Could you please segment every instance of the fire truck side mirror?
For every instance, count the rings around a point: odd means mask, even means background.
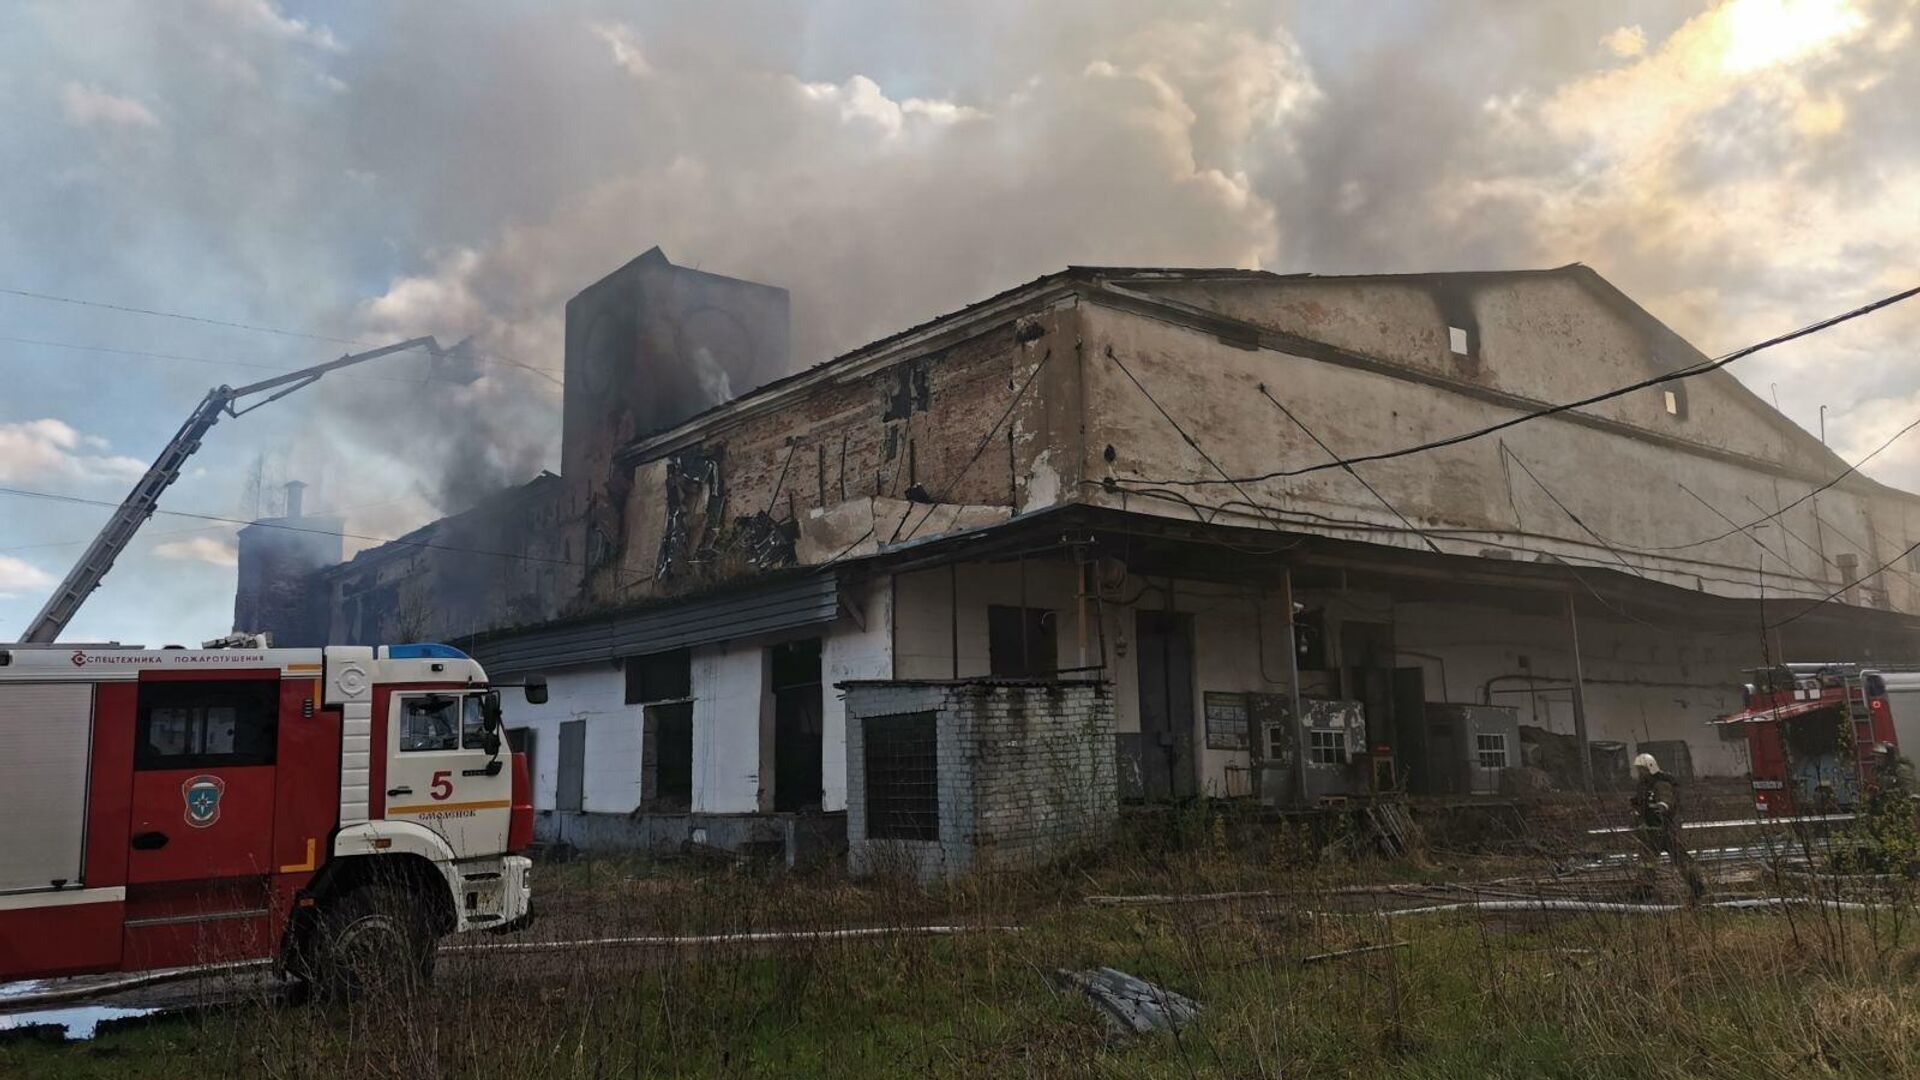
[[[547,681],[543,675],[531,674],[524,679],[524,688],[525,698],[528,703],[537,705],[546,703],[549,699]]]
[[[482,711],[483,731],[490,735],[496,735],[502,725],[502,713],[501,698],[498,690],[488,690],[482,698]]]

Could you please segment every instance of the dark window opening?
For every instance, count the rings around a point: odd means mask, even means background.
[[[1057,672],[1057,619],[1054,612],[1044,609],[994,605],[988,608],[990,669],[992,676],[1002,678],[1034,678],[1051,676]]]
[[[278,680],[169,682],[141,683],[138,693],[135,763],[137,770],[156,770],[265,765],[275,763],[279,685]]]
[[[649,808],[660,811],[685,812],[691,809],[693,744],[693,702],[684,701],[647,706],[644,712],[642,797]]]
[[[935,713],[925,712],[868,718],[862,721],[867,838],[886,840],[935,841],[939,839],[937,744]]]
[[[821,640],[813,638],[779,644],[770,649],[770,682],[774,697],[775,747],[773,802],[775,811],[788,812],[820,809],[823,796],[823,698],[821,670]]]
[[[664,652],[631,657],[625,660],[625,703],[630,704],[690,699],[690,652],[686,648]]]

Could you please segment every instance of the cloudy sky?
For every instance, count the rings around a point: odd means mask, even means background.
[[[1152,3],[1130,0],[905,5],[875,2],[411,5],[210,0],[116,3],[10,3],[0,17],[0,488],[113,502],[206,391],[419,333],[474,340],[481,357],[467,376],[407,359],[343,376],[216,429],[165,507],[221,517],[251,517],[285,477],[310,481],[309,505],[341,510],[359,537],[392,537],[497,485],[556,465],[562,304],[574,291],[654,243],[678,261],[791,289],[797,364],[813,361],[1069,263],[1227,265],[1332,273],[1590,264],[1712,354],[1920,282],[1920,1],[1841,0]],[[1811,430],[1824,403],[1832,444],[1851,458],[1920,415],[1920,303],[1742,363],[1738,375]],[[189,643],[224,632],[231,617],[233,528],[166,514],[154,519],[66,636]],[[0,493],[0,638],[18,632],[108,513],[97,506]],[[1920,488],[1920,435],[1874,461],[1874,476]]]

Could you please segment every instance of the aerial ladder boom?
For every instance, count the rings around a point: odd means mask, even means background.
[[[199,449],[202,439],[224,414],[235,418],[314,383],[328,372],[422,346],[436,359],[443,354],[434,337],[426,336],[347,356],[236,388],[224,385],[211,389],[136,484],[24,632],[22,642],[48,644],[56,640],[82,604],[98,586],[144,522],[155,512],[160,496],[177,480],[187,459]],[[242,399],[265,393],[269,395],[244,407],[235,408]]]

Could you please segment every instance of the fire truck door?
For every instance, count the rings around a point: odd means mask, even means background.
[[[278,672],[231,672],[224,678],[142,679],[138,690],[128,868],[127,935],[129,961],[138,966],[212,962],[260,954],[268,927],[267,898],[271,866],[279,692]]]
[[[510,815],[512,778],[503,733],[487,731],[484,694],[478,692],[409,690],[391,695],[384,813],[389,820],[415,822],[443,836],[457,858],[499,854],[505,850]]]

